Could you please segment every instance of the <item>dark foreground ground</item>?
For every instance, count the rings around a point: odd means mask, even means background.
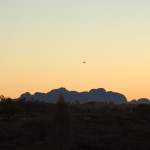
[[[62,97],[57,104],[47,104],[36,102],[26,102],[22,101],[18,102],[13,102],[10,100],[0,102],[0,150],[150,150],[150,106],[145,104],[137,105],[118,105],[99,103],[87,103],[82,105],[77,102],[76,104],[69,104],[64,102]]]

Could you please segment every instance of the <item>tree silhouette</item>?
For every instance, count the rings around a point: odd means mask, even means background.
[[[6,98],[2,95],[0,95],[0,101],[4,101],[5,99]]]
[[[141,115],[145,117],[148,116],[149,116],[150,110],[150,105],[148,104],[139,104],[141,105],[137,105],[135,109],[135,113],[136,112]]]
[[[70,116],[68,104],[66,103],[64,98],[61,94],[58,99],[58,101],[56,105],[56,115],[55,119],[56,131],[56,138],[57,148],[55,149],[62,150],[69,150],[70,144]]]

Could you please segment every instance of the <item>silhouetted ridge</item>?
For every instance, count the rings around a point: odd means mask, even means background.
[[[28,92],[24,94],[23,93],[20,97],[20,99],[32,100],[31,99],[48,102],[52,102],[55,103],[60,95],[63,95],[66,101],[75,102],[77,100],[81,102],[82,103],[93,101],[100,102],[112,102],[116,104],[128,103],[126,97],[122,94],[110,91],[106,92],[106,90],[102,88],[95,89],[91,89],[89,92],[85,91],[86,92],[69,91],[65,88],[60,88],[58,89],[54,89],[47,93],[43,93],[37,92],[33,95],[32,95]]]
[[[97,93],[105,93],[107,91],[103,88],[100,88],[96,89],[92,89],[88,92],[95,94],[94,93],[96,94]]]
[[[60,93],[60,94],[64,93],[69,92],[67,89],[62,87],[63,88],[55,89],[52,90],[47,94],[52,93]]]
[[[32,95],[28,92],[25,93],[20,96],[20,99],[24,99],[31,100],[33,95]]]
[[[146,98],[141,98],[137,100],[133,100],[129,103],[134,104],[150,104],[150,100]]]

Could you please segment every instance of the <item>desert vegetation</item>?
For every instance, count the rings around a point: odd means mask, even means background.
[[[150,105],[146,104],[133,105],[129,104],[125,104],[115,105],[112,103],[106,103],[90,102],[82,104],[78,101],[74,103],[65,102],[64,96],[60,96],[57,103],[46,103],[35,101],[31,102],[24,99],[22,99],[15,101],[11,100],[10,98],[6,99],[3,97],[1,98],[0,107],[0,149],[3,150],[136,150],[150,150],[150,115],[149,117],[150,109]]]

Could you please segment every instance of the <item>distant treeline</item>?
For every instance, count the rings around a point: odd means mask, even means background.
[[[150,148],[150,104],[141,104],[137,105],[125,104],[115,105],[112,103],[107,103],[89,102],[82,104],[78,101],[74,103],[66,102],[63,96],[60,96],[57,103],[47,103],[35,101],[31,102],[24,99],[21,99],[17,101],[14,101],[8,98],[1,97],[0,108],[0,150],[149,150]]]

